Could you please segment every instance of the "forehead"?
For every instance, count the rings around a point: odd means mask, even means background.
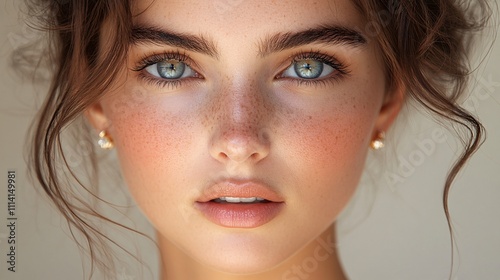
[[[251,0],[213,0],[209,1],[179,0],[139,0],[134,2],[132,9],[134,24],[169,27],[167,29],[190,33],[208,33],[212,35],[229,36],[237,35],[249,39],[253,37],[260,38],[262,34],[287,31],[295,31],[326,24],[333,24],[359,30],[365,25],[364,19],[351,0],[321,0],[313,1],[287,0],[273,1]]]

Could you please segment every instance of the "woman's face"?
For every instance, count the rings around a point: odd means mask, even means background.
[[[133,9],[133,37],[126,63],[114,66],[123,68],[123,73],[103,99],[89,110],[90,119],[97,129],[106,129],[114,140],[124,177],[135,200],[157,230],[160,240],[167,240],[194,259],[221,270],[238,273],[262,271],[277,265],[296,252],[331,226],[354,192],[362,172],[369,143],[379,131],[386,130],[397,113],[401,95],[389,93],[382,58],[375,39],[364,34],[366,23],[350,0],[288,1],[137,1]],[[229,199],[225,202],[218,199],[226,196],[260,200],[252,203]]]

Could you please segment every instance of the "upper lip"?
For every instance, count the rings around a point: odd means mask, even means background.
[[[255,197],[262,198],[269,201],[274,202],[284,202],[283,198],[275,191],[265,184],[254,180],[245,180],[227,179],[216,182],[204,190],[202,195],[197,199],[197,202],[207,202],[218,198],[225,197],[231,197],[248,198]]]

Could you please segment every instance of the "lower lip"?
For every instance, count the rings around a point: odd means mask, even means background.
[[[206,218],[214,223],[224,227],[235,228],[253,228],[258,227],[267,223],[277,216],[283,207],[283,202],[251,203],[253,204],[219,203],[210,201],[208,202],[196,202],[196,207],[203,213]]]

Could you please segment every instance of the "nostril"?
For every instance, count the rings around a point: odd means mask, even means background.
[[[223,160],[227,160],[229,158],[228,155],[223,152],[219,153],[219,158]]]
[[[260,159],[261,155],[260,157],[259,153],[254,153],[250,155],[250,158],[254,160],[256,160]]]

